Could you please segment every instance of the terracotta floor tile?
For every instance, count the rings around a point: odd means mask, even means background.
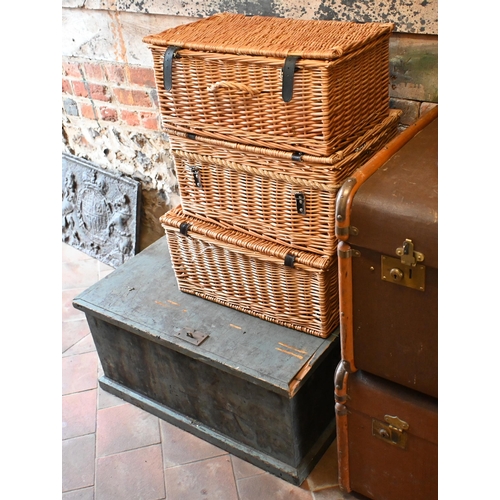
[[[257,467],[252,464],[233,455],[231,455],[232,465],[233,463],[233,468],[236,479],[240,479],[266,473],[264,470]]]
[[[62,496],[62,500],[94,500],[94,487],[88,487],[90,488],[85,488],[64,493]]]
[[[98,271],[99,279],[101,279],[108,275],[114,271],[114,268],[102,262],[98,262]]]
[[[338,468],[337,445],[336,438],[306,479],[303,486],[312,491],[320,490],[326,488],[338,485]]]
[[[62,293],[62,321],[85,320],[86,318],[84,313],[74,308],[72,304],[74,298],[79,294],[87,288],[75,288],[77,289],[63,290]]]
[[[227,452],[167,422],[160,420],[160,426],[164,466],[169,467],[201,460],[227,454]]]
[[[64,357],[62,359],[62,394],[65,395],[97,388],[97,352],[88,353]]]
[[[81,319],[73,321],[62,321],[62,352],[65,353],[69,349],[76,344],[85,337],[90,334],[90,330],[87,323],[86,319]]]
[[[92,260],[93,258],[84,252],[79,250],[72,246],[63,242],[62,243],[62,263],[68,262],[72,262],[84,260]]]
[[[98,266],[98,262],[94,260],[82,260],[80,261],[62,263],[62,289],[65,290],[75,288],[86,288],[98,281],[99,277]]]
[[[96,476],[96,500],[156,500],[165,498],[165,486],[160,445],[153,445],[104,457],[97,459]]]
[[[182,499],[191,500],[238,500],[238,498],[234,476],[229,455],[222,456],[213,458],[180,466],[165,469],[165,477],[167,493],[167,500],[178,500]],[[273,497],[262,497],[261,500]]]
[[[262,500],[266,499],[279,500],[313,500],[312,493],[297,486],[291,484],[271,474],[264,474],[248,478],[240,479],[237,482],[239,496],[239,500]]]
[[[97,389],[91,390],[68,395],[62,397],[62,435],[63,439],[67,439],[92,433],[95,433],[96,428],[97,396]]]
[[[98,385],[98,409],[110,408],[111,407],[121,405],[126,403],[124,400],[116,396],[115,396],[104,390]]]
[[[157,417],[133,405],[126,403],[126,404],[109,408],[98,410],[97,415],[97,456],[101,457],[133,449],[160,443],[159,420]]]
[[[63,356],[82,354],[90,352],[95,352],[96,350],[92,336],[89,332],[88,334],[75,344],[71,347],[65,352],[64,352]]]
[[[83,488],[94,485],[95,453],[95,434],[88,435],[69,439],[62,441],[62,492]]]

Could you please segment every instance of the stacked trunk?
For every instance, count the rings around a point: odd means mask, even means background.
[[[182,205],[162,216],[179,289],[314,336],[328,337],[339,324],[337,241],[335,234],[336,194],[345,180],[396,135],[399,112],[389,109],[389,38],[394,25],[374,23],[361,24],[330,21],[309,21],[231,14],[220,14],[144,38],[152,52],[164,130],[168,131],[176,166]]]
[[[336,233],[340,241],[338,246],[341,322],[341,362],[337,368],[335,385],[340,487],[347,491],[353,490],[375,500],[398,500],[404,498],[419,500],[438,499],[438,167],[438,126],[437,107],[395,139],[347,180],[339,191],[336,215]]]

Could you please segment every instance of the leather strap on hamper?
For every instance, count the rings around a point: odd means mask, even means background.
[[[296,63],[300,56],[287,56],[283,67],[282,88],[282,97],[285,102],[289,102],[292,98],[293,94],[293,88],[294,74],[296,70]]]
[[[164,89],[169,92],[172,88],[172,63],[174,56],[175,58],[176,51],[181,48],[177,46],[169,46],[166,50],[164,55],[163,66],[163,77]]]
[[[289,267],[293,267],[294,266],[295,256],[291,255],[292,254],[287,254],[285,257],[284,261],[284,265]]]

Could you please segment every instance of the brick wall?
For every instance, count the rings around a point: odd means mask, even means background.
[[[93,121],[115,122],[118,126],[133,127],[148,130],[158,131],[160,123],[157,98],[153,70],[149,68],[129,66],[125,64],[114,64],[106,62],[67,61],[63,63],[62,89],[64,110],[67,115]]]
[[[160,118],[153,69],[127,64],[71,58],[62,60],[63,151],[90,160],[103,168],[117,171],[140,181],[142,186],[142,197],[140,237],[139,248],[144,248],[164,234],[157,219],[180,202],[177,192],[177,184],[173,161],[169,151],[168,137],[160,129]]]
[[[390,45],[391,107],[402,109],[401,126],[409,125],[437,101],[437,2],[433,0],[409,7],[405,0],[397,0],[378,11],[373,10],[371,0],[363,0],[351,6],[318,0],[311,1],[305,11],[297,0],[281,1],[275,5],[263,0],[252,4],[251,12],[245,12],[249,4],[238,2],[228,9],[224,2],[211,4],[210,9],[194,1],[180,2],[175,0],[167,5],[161,0],[132,1],[116,0],[63,0],[62,115],[62,150],[91,161],[106,169],[114,170],[139,180],[142,186],[142,205],[139,249],[143,248],[164,235],[158,220],[160,216],[180,202],[173,160],[170,153],[168,136],[162,132],[150,52],[142,41],[144,36],[224,10],[240,11],[244,13],[309,18],[394,22],[396,26]]]

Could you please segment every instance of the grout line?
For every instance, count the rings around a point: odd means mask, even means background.
[[[241,500],[239,489],[238,479],[236,477],[234,467],[233,459],[233,455],[229,453],[231,466],[235,485],[237,497],[238,500]]]
[[[163,451],[163,434],[162,429],[161,422],[159,417],[157,417],[158,428],[160,440],[160,451],[162,462],[162,471],[164,488],[165,492],[165,497],[163,498],[167,499],[168,497],[168,492],[166,476],[165,471],[165,463]]]
[[[184,463],[180,464],[174,464],[176,465],[166,467],[165,469],[174,469],[179,467],[183,467],[189,465],[196,464],[205,461],[221,457],[227,455],[231,455],[227,452],[224,452],[220,454],[200,459],[199,459]],[[207,442],[209,441],[204,441]]]

